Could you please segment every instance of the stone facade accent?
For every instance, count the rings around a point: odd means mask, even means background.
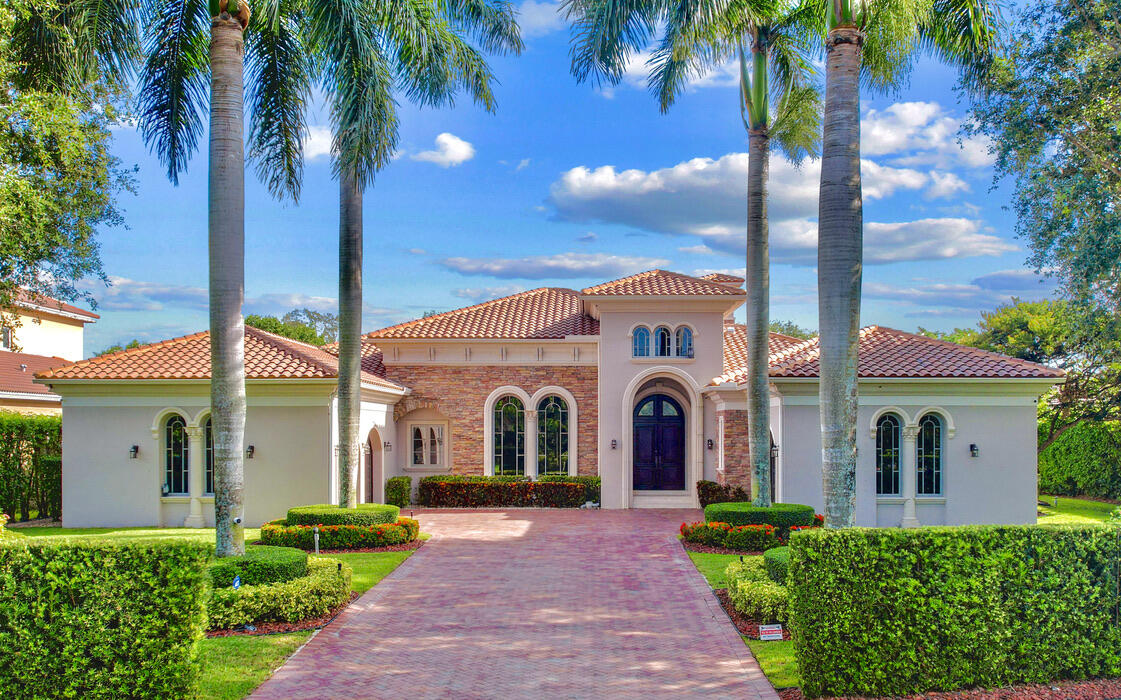
[[[723,421],[723,471],[718,473],[718,482],[725,485],[740,486],[750,493],[752,472],[749,455],[748,426],[748,414],[746,410],[725,409],[717,412],[717,419]]]
[[[435,408],[449,420],[452,444],[452,472],[458,474],[484,474],[484,441],[490,437],[484,434],[484,411],[487,397],[497,388],[503,386],[517,386],[531,395],[543,386],[561,386],[576,398],[578,415],[577,456],[577,473],[594,475],[598,473],[598,391],[597,368],[593,366],[512,366],[386,365],[386,378],[409,387],[413,393],[401,403],[419,407]],[[537,438],[527,434],[527,440]]]

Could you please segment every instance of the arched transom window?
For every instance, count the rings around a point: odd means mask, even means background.
[[[919,420],[919,428],[916,447],[917,495],[942,495],[942,475],[943,471],[942,456],[943,425],[942,420],[937,414],[928,413]]]
[[[680,357],[685,357],[689,358],[693,357],[693,334],[692,329],[686,326],[681,326],[676,331],[676,355]]]
[[[498,475],[525,475],[525,449],[526,445],[525,426],[525,409],[521,399],[510,395],[501,397],[495,404],[493,411],[493,474]]]
[[[648,357],[650,354],[650,346],[651,334],[648,328],[640,326],[635,329],[632,336],[632,355],[635,357]]]
[[[888,413],[882,416],[877,420],[876,441],[876,495],[900,495],[900,468],[901,420],[897,415]]]
[[[688,326],[682,325],[675,328],[667,326],[658,326],[651,331],[650,327],[639,325],[632,330],[632,356],[636,358],[654,357],[671,357],[694,358],[694,330]]]
[[[661,357],[667,357],[673,355],[673,348],[672,335],[670,329],[665,327],[658,327],[654,333],[654,339],[655,355]]]
[[[208,417],[205,426],[205,489],[204,493],[211,495],[214,493],[214,460],[213,439],[212,418]]]
[[[188,472],[188,438],[186,430],[186,422],[183,417],[177,414],[173,414],[166,419],[164,425],[164,463],[165,477],[162,491],[166,495],[187,495],[189,491]]]
[[[569,409],[564,399],[556,395],[543,398],[537,405],[537,435],[538,441],[537,466],[539,475],[556,474],[567,474],[569,458]]]

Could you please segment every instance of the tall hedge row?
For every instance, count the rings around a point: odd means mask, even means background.
[[[206,564],[212,549],[195,543],[123,544],[31,544],[0,544],[0,697],[39,698],[185,698],[194,697],[199,675],[198,644],[205,630],[207,583]]]
[[[1039,489],[1041,493],[1068,495],[1084,495],[1101,498],[1121,499],[1121,422],[1084,422],[1068,430],[1039,454]]]
[[[0,411],[0,511],[24,520],[29,518],[32,510],[38,511],[40,517],[61,517],[61,420],[59,416],[37,415],[24,415],[8,411]]]
[[[1121,675],[1121,529],[1110,527],[977,526],[960,528],[811,530],[792,534],[789,578],[791,625],[804,695],[905,695],[933,691]]]

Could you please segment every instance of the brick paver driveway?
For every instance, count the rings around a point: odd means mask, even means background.
[[[778,698],[674,536],[681,521],[701,519],[699,511],[586,511],[530,509],[501,511],[415,511],[423,530],[436,536],[311,640],[252,696],[256,698],[643,698],[667,697]]]

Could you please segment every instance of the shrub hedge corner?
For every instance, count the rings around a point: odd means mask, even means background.
[[[728,595],[735,609],[749,619],[759,624],[787,623],[789,619],[789,609],[788,594],[786,587],[771,580],[758,558],[734,561],[725,569]]]
[[[396,504],[359,504],[355,509],[326,504],[302,506],[289,509],[286,521],[288,525],[371,525],[395,523],[399,517],[400,509]]]
[[[307,575],[307,566],[308,556],[306,552],[296,548],[264,545],[247,546],[244,555],[218,558],[208,567],[212,583],[215,588],[232,586],[235,577],[240,577],[241,585],[252,585],[287,581]]]
[[[787,583],[787,578],[789,569],[790,555],[790,550],[789,546],[782,546],[770,549],[764,552],[763,559],[764,566],[770,579],[776,583],[784,585]]]
[[[213,589],[207,608],[209,630],[226,629],[259,622],[294,622],[324,616],[350,599],[352,569],[340,561],[328,558],[310,557],[307,564],[308,572],[306,576],[283,582],[245,586],[238,589],[227,588]]]
[[[387,504],[393,505],[399,507],[404,507],[409,505],[411,501],[412,483],[412,477],[408,476],[396,476],[388,478],[386,483],[385,498]]]

